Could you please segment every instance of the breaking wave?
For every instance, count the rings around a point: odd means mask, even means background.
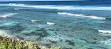
[[[52,9],[67,10],[111,10],[111,7],[104,7],[92,6],[83,6],[85,7],[81,6],[83,7],[79,6],[63,6],[51,5],[32,5],[22,4],[10,3],[8,4],[0,4],[0,6],[13,6],[26,7],[39,8]]]
[[[83,14],[75,14],[64,12],[58,12],[58,14],[65,15],[73,16],[77,16],[87,18],[98,19],[107,19],[103,17],[91,16],[87,16]]]
[[[6,18],[9,17],[13,16],[18,13],[8,13],[6,14],[0,15],[0,17]]]
[[[99,32],[104,33],[111,33],[111,31],[109,30],[98,30]]]

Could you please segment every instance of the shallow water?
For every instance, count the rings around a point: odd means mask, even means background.
[[[39,43],[39,44],[48,46],[52,45],[53,46],[59,46],[64,48],[81,49],[86,49],[90,48],[95,49],[110,49],[111,44],[110,42],[111,36],[110,36],[111,34],[104,34],[104,32],[106,32],[110,33],[111,29],[111,11],[110,7],[97,6],[93,6],[85,5],[85,8],[84,6],[76,5],[45,5],[25,4],[25,1],[23,5],[23,3],[13,3],[8,2],[4,3],[0,3],[0,33],[11,38],[14,38],[22,40],[33,41],[38,41]],[[49,22],[51,23],[46,23]]]

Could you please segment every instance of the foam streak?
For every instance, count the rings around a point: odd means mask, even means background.
[[[1,17],[5,18],[10,17],[18,13],[7,13],[9,14],[0,15],[0,17]]]
[[[87,16],[83,14],[75,14],[64,12],[58,12],[58,14],[67,15],[71,16],[75,16],[87,18],[98,19],[107,19],[103,17],[91,16]]]

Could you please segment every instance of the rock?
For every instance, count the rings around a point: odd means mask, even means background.
[[[19,39],[22,40],[24,40],[24,38],[19,36],[15,36]]]
[[[57,43],[57,41],[52,41],[50,40],[51,43]]]
[[[51,35],[56,35],[56,32],[55,31],[47,30],[47,33]]]
[[[92,48],[86,48],[89,49],[94,49]]]
[[[41,38],[45,37],[49,35],[46,30],[45,28],[41,28],[37,30],[36,30],[35,34],[40,36],[40,38]]]
[[[67,42],[68,42],[69,45],[75,46],[75,43],[69,40],[64,41]]]
[[[73,49],[71,48],[61,48],[64,49]]]
[[[18,24],[12,28],[10,29],[13,29],[15,31],[21,31],[25,29],[25,27],[21,26]]]
[[[6,22],[8,23],[4,23],[0,25],[1,26],[8,26],[6,27],[10,26],[14,26],[20,23],[21,22]]]
[[[24,40],[31,41],[37,41],[35,40],[39,38],[39,36],[33,35],[32,36],[28,36],[24,37],[26,39]]]
[[[27,28],[22,31],[21,32],[21,33],[26,34],[34,33],[34,32],[38,29],[33,27],[29,27]]]
[[[29,36],[30,35],[36,35],[40,37],[38,38],[42,38],[47,36],[48,35],[49,35],[46,30],[45,28],[33,27],[29,27],[20,32],[21,33],[22,33]]]
[[[45,46],[49,48],[51,48],[51,44],[43,44],[43,46]]]
[[[97,40],[97,38],[92,38],[95,40]]]
[[[26,28],[24,26],[23,28],[20,24],[20,22],[6,22],[8,23],[4,23],[0,25],[0,29],[7,30],[11,30],[12,32],[16,32],[21,31]]]
[[[40,49],[42,48],[38,48],[36,49]]]
[[[80,39],[83,40],[88,43],[94,44],[98,44],[96,42],[92,41],[88,41],[85,39]],[[95,40],[97,40],[96,38]]]

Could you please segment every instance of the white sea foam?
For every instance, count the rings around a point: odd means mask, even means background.
[[[36,22],[38,21],[36,20],[31,20],[31,22],[35,23]]]
[[[25,8],[14,8],[14,10],[20,10]]]
[[[103,41],[101,41],[99,42],[107,45],[111,45],[111,39]]]
[[[48,22],[46,23],[49,25],[54,25],[56,23]]]
[[[75,14],[64,12],[58,12],[58,14],[67,15],[72,16],[76,16],[88,18],[97,19],[107,19],[103,17],[91,16],[87,16],[83,14]]]
[[[18,4],[14,3],[10,3],[8,4],[0,4],[0,6],[26,6],[23,4]]]
[[[107,33],[111,34],[111,31],[109,30],[97,30],[102,33]]]
[[[9,17],[13,16],[18,13],[8,13],[6,14],[0,15],[0,17],[6,18]]]
[[[26,7],[39,8],[52,9],[67,10],[111,10],[111,7],[104,7],[92,6],[83,6],[85,7],[81,6],[63,6],[51,5],[32,5],[22,4],[10,3],[8,4],[0,4],[0,6],[13,6]]]
[[[8,34],[6,34],[10,32],[6,30],[0,30],[0,36],[6,36],[10,37],[12,36]]]

